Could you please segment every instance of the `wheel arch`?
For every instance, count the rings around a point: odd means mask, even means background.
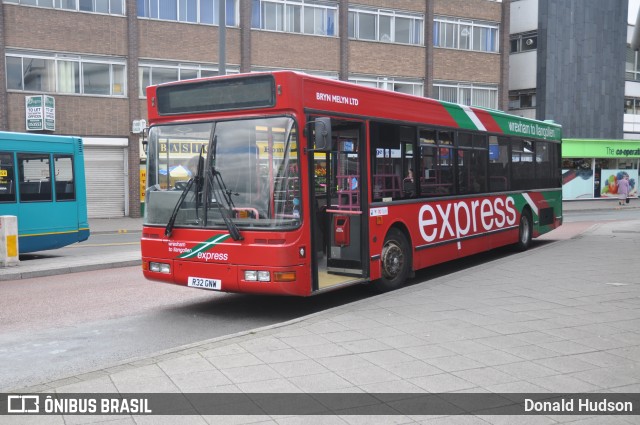
[[[392,229],[396,229],[401,232],[402,232],[406,239],[409,245],[409,251],[408,253],[410,257],[409,263],[411,268],[410,270],[412,274],[415,271],[414,266],[414,246],[412,240],[411,234],[408,229],[407,225],[401,221],[396,221],[390,225],[385,234],[385,237]]]

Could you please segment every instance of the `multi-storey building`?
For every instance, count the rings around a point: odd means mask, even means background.
[[[638,139],[640,124],[633,116],[640,86],[636,81],[637,55],[629,46],[639,1],[635,0],[613,0],[605,2],[598,0],[511,0],[509,107],[511,113],[544,120],[551,119],[563,125],[563,197],[567,199],[615,197],[615,182],[619,175],[629,174],[633,182],[637,182],[640,165],[640,141],[631,139]]]
[[[89,211],[90,217],[139,216],[141,171],[144,158],[138,134],[131,134],[132,122],[146,117],[145,86],[168,81],[217,75],[220,71],[219,36],[222,28],[226,32],[224,66],[226,73],[290,69],[381,88],[467,104],[502,109],[507,109],[508,49],[509,1],[491,0],[224,0],[226,19],[220,28],[220,0],[4,0],[0,13],[0,52],[6,59],[0,62],[0,129],[12,131],[26,131],[26,97],[45,94],[55,99],[55,134],[81,135],[85,142]]]

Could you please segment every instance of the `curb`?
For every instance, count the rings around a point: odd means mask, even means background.
[[[38,270],[9,272],[0,274],[0,281],[15,280],[50,276],[65,274],[91,271],[125,267],[136,266],[141,265],[141,259],[135,260],[126,260],[84,265],[58,267],[56,268]]]
[[[129,230],[131,229],[113,229],[109,230],[102,230],[98,231],[90,230],[90,235],[95,235],[116,234],[126,234],[130,233],[134,234],[137,233],[141,234],[142,233],[142,229]]]

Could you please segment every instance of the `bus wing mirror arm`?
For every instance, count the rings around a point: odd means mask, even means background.
[[[142,131],[141,135],[142,139],[141,141],[143,150],[145,154],[147,153],[148,149],[148,142],[147,138],[148,136],[148,132],[149,128],[147,127],[145,127]]]

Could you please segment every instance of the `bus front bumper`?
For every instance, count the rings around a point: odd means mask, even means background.
[[[226,292],[233,292],[306,296],[311,294],[311,276],[309,266],[302,264],[284,267],[250,266],[231,264],[207,262],[198,262],[186,260],[174,260],[147,258],[143,258],[142,265],[144,275],[147,279],[202,289]]]

